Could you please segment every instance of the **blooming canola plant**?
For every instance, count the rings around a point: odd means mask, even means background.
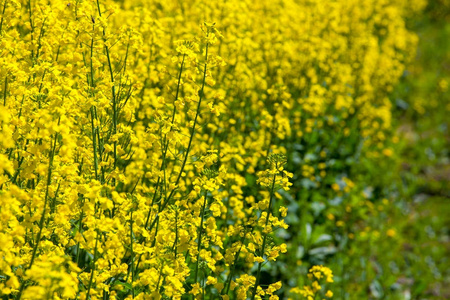
[[[14,299],[219,299],[277,299],[282,294],[293,299],[332,298],[333,276],[327,267],[313,266],[309,274],[310,286],[284,281],[283,275],[267,275],[288,259],[284,253],[297,249],[296,224],[288,222],[289,215],[300,214],[289,206],[305,183],[312,189],[323,189],[330,195],[348,196],[358,185],[344,175],[340,164],[355,158],[373,161],[391,156],[391,103],[389,96],[415,52],[417,36],[407,30],[404,19],[424,8],[422,1],[352,0],[171,1],[0,0],[0,103],[0,295]],[[351,213],[352,201],[322,212],[333,227],[344,225],[335,221],[338,208]]]

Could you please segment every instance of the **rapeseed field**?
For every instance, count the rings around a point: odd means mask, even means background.
[[[440,11],[450,11],[448,0],[434,5],[421,0],[221,0],[0,0],[0,298],[8,299],[445,299],[448,292],[448,220],[444,219],[448,193],[448,128],[450,71],[444,67],[438,76],[424,80],[426,65],[417,53],[433,58],[435,50],[421,47],[422,22],[444,34],[448,15],[435,15]],[[449,63],[448,42],[435,57]],[[432,166],[445,172],[422,174]]]

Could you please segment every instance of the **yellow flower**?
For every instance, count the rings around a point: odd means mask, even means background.
[[[207,277],[206,285],[215,285],[217,282],[217,278],[210,276]]]
[[[386,233],[388,237],[394,237],[396,235],[396,231],[393,229],[388,229]]]
[[[199,283],[196,283],[192,285],[192,289],[188,292],[191,294],[195,296],[201,293],[202,290]]]

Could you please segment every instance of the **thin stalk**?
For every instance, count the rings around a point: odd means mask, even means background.
[[[96,129],[94,126],[94,109],[95,108],[91,107],[91,118],[92,136],[93,143],[94,159],[94,165],[95,175],[95,179],[98,180],[98,158],[97,151],[96,134]]]
[[[145,228],[147,228],[151,215],[152,209],[155,203],[157,191],[157,189],[155,189],[152,200],[147,217],[144,227]],[[138,270],[141,259],[143,254],[140,254],[136,264],[135,270]],[[143,237],[142,236],[139,242],[141,243],[143,242],[145,238]],[[158,177],[157,184],[157,188],[160,180],[160,177]],[[156,239],[156,235],[155,233],[155,237]],[[158,217],[158,214],[157,215]]]
[[[185,55],[184,53],[178,76],[177,88],[174,102],[174,106],[172,116],[172,125],[175,119],[176,111],[176,107],[175,102],[178,100],[181,83],[181,78],[183,70],[185,59]],[[157,193],[160,185],[161,178],[158,177],[153,196],[151,205],[148,212],[144,226],[144,228],[148,228],[148,226],[150,219],[153,206],[155,202]],[[165,170],[166,163],[166,157],[169,145],[169,141],[166,141],[164,146],[163,153],[162,161],[160,171]],[[136,268],[137,269],[141,260],[142,253],[139,258],[137,263]],[[151,231],[155,224],[154,220],[151,225],[149,230]],[[167,134],[165,134],[164,141],[168,140],[167,139]],[[169,131],[170,133],[172,130],[172,126]],[[160,213],[163,209],[159,208]],[[155,221],[157,217],[158,217],[158,213],[155,218]]]
[[[186,154],[183,161],[182,166],[178,175],[175,185],[178,185],[179,181],[184,170],[192,143],[195,132],[196,124],[197,126],[197,121],[200,110],[202,100],[204,96],[204,89],[206,78],[207,65],[208,53],[209,45],[207,42],[206,47],[205,58],[205,62],[203,76],[202,85],[201,89],[199,93],[199,99],[193,125],[191,132],[189,141],[188,146],[186,150]],[[169,198],[165,203],[169,202],[170,198],[170,195]],[[174,189],[171,193],[171,196],[173,193]]]
[[[155,225],[159,218],[160,211],[161,213],[169,203],[173,196],[176,190],[176,186],[178,185],[185,167],[192,143],[193,138],[195,133],[195,130],[202,100],[204,96],[204,89],[206,78],[207,64],[209,44],[207,42],[205,53],[205,62],[203,74],[202,86],[199,92],[199,99],[193,126],[191,132],[189,141],[181,168],[177,177],[175,184],[175,188],[171,190],[170,194],[164,202],[159,209],[159,213],[157,214],[153,220],[148,230],[151,231]],[[142,254],[140,254],[136,268],[137,270],[141,260]],[[207,37],[210,36],[208,32]],[[158,182],[160,181],[158,176]],[[155,191],[155,197],[157,189]],[[180,78],[181,74],[179,77]],[[155,236],[156,238],[156,233]]]
[[[172,189],[169,195],[160,208],[159,212],[163,211],[166,206],[170,203],[170,201],[174,195],[176,190],[176,186],[178,185],[185,167],[189,154],[194,136],[201,105],[204,95],[204,90],[206,78],[207,64],[209,44],[207,42],[206,46],[205,57],[205,62],[203,74],[202,86],[199,92],[199,99],[193,125],[191,132],[189,141],[183,161],[182,165],[176,180],[174,189]],[[150,226],[150,230],[152,229],[156,222],[158,215],[157,215]],[[209,33],[207,36],[208,37]]]
[[[94,84],[94,77],[93,60],[93,54],[94,42],[94,38],[91,39],[90,52],[90,82],[91,92],[93,92]]]
[[[103,40],[105,44],[105,48],[108,64],[109,71],[110,75],[110,79],[112,84],[111,91],[112,89],[112,100],[113,116],[112,120],[113,130],[113,134],[114,136],[117,132],[117,104],[115,82],[111,60],[110,55],[109,48],[106,44],[106,37],[105,39],[106,33],[104,29],[103,30]],[[117,165],[117,142],[115,139],[113,147],[114,146],[113,150],[114,158],[113,171],[116,169]],[[98,12],[100,17],[102,16],[100,7],[99,0],[97,0],[97,4]],[[113,187],[115,184],[115,178],[113,178],[112,183]]]
[[[31,43],[32,45],[34,38],[33,40],[34,27],[32,19],[32,13],[31,4],[31,0],[29,0],[28,3],[29,14],[30,28],[31,26],[30,35]],[[31,56],[32,66],[34,66],[34,49],[32,49],[31,52]]]
[[[90,293],[94,275],[96,267],[96,261],[98,248],[99,232],[97,228],[96,232],[97,232],[95,244],[94,249],[94,255],[92,263],[92,268],[88,286],[87,290],[88,290],[86,297],[87,300],[89,300]]]
[[[6,75],[5,80],[4,94],[3,96],[4,102],[3,100],[3,105],[6,106],[7,91],[8,83],[8,78]],[[1,32],[1,28],[0,30]]]
[[[245,238],[247,233],[248,232],[244,231],[244,236],[243,236],[239,250],[236,252],[234,261],[229,274],[226,282],[224,288],[224,293],[223,291],[222,295],[226,295],[230,292],[229,291],[231,285],[231,281],[234,274],[239,257],[241,251],[245,241]]]
[[[164,136],[162,144],[164,145],[163,152],[163,154],[161,166],[161,171],[163,171],[164,177],[164,184],[162,185],[164,188],[164,194],[165,198],[167,198],[167,194],[166,173],[166,158],[170,141],[167,137],[167,132]],[[169,131],[169,133],[172,131],[176,113],[176,101],[178,100],[179,92],[181,84],[181,77],[183,69],[186,54],[183,54],[180,70],[178,78],[176,94],[175,97],[173,110],[171,124]]]
[[[177,250],[178,232],[178,208],[176,208],[175,211],[175,236],[174,243],[172,247],[172,251],[174,251],[174,257],[176,261],[177,255]]]
[[[108,63],[111,79],[112,87],[113,107],[113,134],[114,136],[117,132],[117,109],[116,96],[114,78],[111,62],[108,46],[105,45],[106,52]],[[113,148],[114,154],[114,165],[113,170],[115,170],[117,166],[117,142],[115,139],[114,144],[114,150]],[[115,180],[113,177],[113,185],[115,185]]]
[[[2,16],[0,22],[0,36],[2,33],[2,29],[4,17],[5,12],[6,8],[7,0],[5,0],[2,12]]]
[[[98,130],[94,125],[94,119],[96,119],[95,108],[93,105],[90,109],[91,115],[91,121],[92,139],[93,143],[94,159],[94,163],[95,179],[97,180],[99,179],[98,168],[98,160],[97,145],[96,132],[98,136]],[[91,38],[90,51],[90,74],[88,83],[90,87],[91,96],[94,96],[94,90],[95,86],[94,79],[93,55],[94,45],[94,38]]]
[[[151,205],[149,209],[149,211],[147,215],[146,221],[144,225],[144,228],[147,228],[149,223],[153,206],[155,203],[157,193],[160,181],[160,177],[159,176],[156,185],[155,191],[153,195]]]
[[[155,291],[158,292],[159,292],[159,288],[161,281],[162,276],[160,275],[162,275],[162,271],[165,264],[164,260],[163,262],[160,269],[158,278],[157,285]]]
[[[181,82],[181,78],[185,59],[185,55],[183,55],[181,66],[179,71],[178,78],[176,94],[174,102],[174,107],[172,115],[172,125],[173,123],[175,118],[176,112],[176,108],[175,101],[177,101],[178,100]],[[160,181],[160,177],[159,176],[156,185],[155,191],[152,202],[152,205],[149,210],[144,227],[145,229],[146,227],[147,229],[150,218],[151,211],[153,206],[154,202],[159,186]],[[168,150],[169,142],[170,141],[167,141],[164,147],[163,155],[160,170],[161,172],[165,167],[166,155]],[[165,141],[167,138],[167,133],[164,138]],[[172,126],[169,131],[170,133],[172,130]]]
[[[81,235],[82,225],[82,220],[84,212],[83,209],[84,204],[82,202],[81,205],[81,209],[78,225],[78,231]],[[76,258],[77,266],[79,266],[80,254],[80,242],[78,242],[77,245],[77,256]]]
[[[27,270],[31,268],[33,264],[36,257],[37,250],[40,242],[44,223],[46,214],[46,210],[49,197],[49,188],[51,184],[51,178],[55,153],[56,149],[57,137],[57,133],[55,133],[54,138],[53,146],[50,155],[48,170],[47,182],[43,211],[39,223],[39,230],[33,248],[32,256],[30,262],[28,266],[25,270]],[[25,286],[25,279],[21,283],[18,294],[17,299],[20,300]]]
[[[57,195],[58,195],[61,184],[59,181],[58,184],[55,194],[55,195],[51,204],[51,213],[54,214],[56,210],[56,203]]]
[[[134,284],[133,286],[135,274],[134,265],[134,258],[133,239],[133,210],[131,210],[130,215],[130,244],[131,250],[131,275],[132,295],[133,299],[134,297]]]
[[[205,193],[204,200],[200,216],[201,220],[200,225],[198,229],[198,235],[197,252],[197,256],[195,272],[194,279],[194,284],[197,283],[199,267],[200,253],[201,246],[201,242],[203,230],[204,214],[206,206],[207,200],[207,193]]]
[[[204,272],[204,274],[202,286],[202,298],[200,299],[205,299],[205,284],[206,286],[205,282],[206,272]]]
[[[272,182],[272,185],[270,195],[269,205],[267,211],[267,215],[264,229],[263,230],[263,234],[264,234],[263,238],[263,242],[260,254],[262,258],[264,255],[265,248],[268,234],[265,230],[268,224],[270,218],[272,202],[273,202],[274,191],[276,179],[276,174],[274,174]],[[251,299],[254,300],[257,292],[257,287],[259,286],[261,274],[262,262],[259,262],[258,265],[256,280],[254,288]]]
[[[38,39],[38,46],[36,52],[36,61],[39,57],[39,52],[42,46],[42,45],[41,41],[44,35],[44,28],[47,18],[47,16],[43,21],[42,26],[40,30],[40,31]]]

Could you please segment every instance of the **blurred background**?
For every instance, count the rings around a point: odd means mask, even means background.
[[[401,178],[404,188],[408,217],[403,220],[404,248],[405,257],[409,258],[411,269],[417,269],[416,274],[422,274],[422,278],[416,277],[410,291],[410,299],[450,299],[450,267],[449,263],[450,245],[449,235],[450,217],[450,173],[449,146],[450,138],[449,131],[450,109],[450,1],[446,0],[429,1],[427,8],[421,16],[411,20],[409,26],[419,35],[419,43],[416,58],[405,73],[400,84],[394,93],[395,97],[398,132],[401,139]]]

